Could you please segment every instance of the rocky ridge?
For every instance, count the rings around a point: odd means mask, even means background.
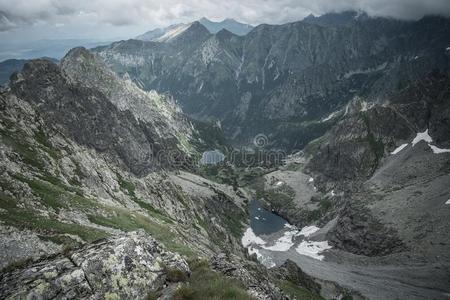
[[[128,77],[144,88],[170,92],[178,99],[184,111],[195,118],[220,120],[228,137],[239,144],[245,143],[257,134],[262,133],[269,137],[270,146],[299,151],[310,141],[321,136],[334,124],[335,118],[348,102],[355,97],[362,97],[368,102],[380,103],[409,84],[421,78],[434,68],[443,69],[448,68],[449,19],[438,17],[426,17],[414,23],[382,18],[373,18],[361,15],[357,18],[351,14],[349,25],[343,25],[338,22],[327,26],[312,23],[307,20],[281,25],[259,25],[242,38],[224,30],[214,34],[204,34],[206,29],[196,26],[196,36],[182,44],[147,42],[133,40],[116,42],[111,45],[94,49],[116,73]],[[349,19],[343,12],[343,19]]]

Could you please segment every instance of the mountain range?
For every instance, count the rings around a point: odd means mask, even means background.
[[[209,32],[214,34],[224,29],[241,36],[245,35],[253,29],[252,25],[241,23],[233,19],[226,19],[220,22],[214,22],[204,17],[197,21],[195,21],[203,25]],[[165,41],[169,37],[180,33],[192,25],[192,23],[186,24],[174,24],[164,28],[158,28],[154,29],[136,37],[137,40],[148,41]]]
[[[151,42],[134,40],[122,41],[94,49],[117,74],[127,76],[144,89],[171,93],[179,102],[184,111],[193,118],[220,121],[228,138],[242,143],[259,133],[267,135],[274,147],[300,150],[311,140],[320,136],[328,130],[333,122],[328,116],[342,112],[349,101],[356,97],[362,97],[370,102],[379,102],[418,79],[434,68],[447,68],[450,42],[448,35],[450,23],[447,19],[439,17],[427,17],[415,22],[381,18],[372,18],[362,15],[355,19],[356,14],[344,14],[344,24],[351,21],[351,25],[326,26],[314,23],[337,23],[335,13],[317,18],[281,25],[260,25],[244,36],[238,36],[225,29],[213,34],[198,22],[187,25],[182,30],[165,41]]]
[[[363,12],[329,13],[282,25],[258,25],[243,36],[221,27],[203,20],[146,33],[148,40],[132,39],[94,48],[73,47],[59,62],[41,59],[11,63],[15,71],[0,93],[0,298],[143,299],[446,299],[450,292],[448,283],[450,264],[450,71],[450,19],[433,15],[414,22],[369,16]],[[205,152],[221,155],[216,164],[202,164]]]

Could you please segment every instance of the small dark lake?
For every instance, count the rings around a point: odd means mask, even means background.
[[[271,234],[279,231],[283,229],[287,223],[287,221],[279,216],[269,211],[262,207],[261,203],[257,200],[253,200],[250,204],[250,226],[256,235],[266,234]]]

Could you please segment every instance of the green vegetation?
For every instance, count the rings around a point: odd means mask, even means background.
[[[279,286],[283,291],[286,294],[292,299],[303,300],[322,300],[325,298],[323,298],[319,295],[315,293],[314,293],[307,289],[299,286],[289,281],[285,280],[279,282]]]
[[[28,165],[37,168],[35,169],[43,170],[45,165],[43,159],[44,159],[37,149],[31,145],[24,137],[26,133],[0,129],[0,134],[2,137],[2,141],[7,145],[11,147],[14,151],[16,153],[20,156],[23,162]],[[21,136],[21,138],[18,137]]]
[[[22,268],[26,266],[32,262],[34,260],[31,258],[27,258],[29,259],[24,259],[13,262],[8,265],[2,269],[0,271],[1,271],[0,273],[6,274],[7,273],[15,270],[19,268]]]
[[[290,187],[286,185],[283,186],[275,189],[271,189],[267,191],[264,192],[263,196],[265,200],[269,202],[272,206],[277,207],[288,207],[292,205],[293,205],[293,201],[295,194],[294,190]]]
[[[172,218],[171,220],[168,216],[158,209],[155,208],[150,204],[141,200],[137,199],[133,201],[135,202],[142,208],[146,210],[147,210],[150,215],[160,219],[168,223],[173,223]]]
[[[116,174],[118,178],[118,182],[121,190],[131,197],[130,198],[142,208],[144,209],[152,216],[162,220],[168,223],[173,223],[172,219],[169,218],[166,214],[152,206],[151,204],[144,201],[138,197],[136,195],[136,186],[131,182],[126,180],[118,173],[116,173]]]
[[[208,263],[203,260],[197,260],[189,262],[192,273],[186,284],[181,287],[175,292],[174,299],[179,300],[213,299],[222,300],[229,299],[242,300],[253,299],[246,292],[242,283],[236,280],[228,278],[221,274],[212,270]]]
[[[228,143],[224,136],[222,129],[214,122],[207,122],[191,119],[190,120],[194,126],[197,131],[194,133],[194,137],[192,140],[192,142],[197,151],[201,153],[208,150],[215,149],[219,150],[226,155],[229,152],[228,147]]]
[[[36,196],[40,198],[43,204],[56,210],[57,211],[61,208],[68,208],[72,206],[75,206],[79,208],[88,208],[94,205],[92,199],[85,198],[80,190],[64,184],[56,177],[49,175],[41,175],[39,179],[29,179],[21,175],[16,174],[11,176],[28,185]]]
[[[178,282],[183,282],[187,280],[188,278],[188,274],[184,271],[176,268],[170,267],[166,267],[165,270],[167,278],[167,281],[175,283]]]
[[[87,218],[93,223],[107,227],[119,229],[127,232],[139,229],[143,229],[150,234],[156,239],[161,242],[170,250],[188,256],[195,255],[195,252],[187,246],[175,240],[174,237],[178,233],[171,231],[169,225],[157,223],[141,213],[132,213],[125,209],[110,207],[102,207],[109,213],[107,217],[90,213]]]
[[[82,171],[81,167],[77,161],[73,160],[72,161],[75,166],[74,172],[76,176],[74,176],[69,180],[70,184],[77,186],[81,186],[81,184],[80,179],[84,178],[84,175]]]
[[[332,207],[332,203],[328,197],[324,197],[317,200],[320,208],[312,211],[305,211],[306,213],[306,218],[307,222],[312,222],[317,220],[324,216]],[[312,199],[313,202],[316,199]]]
[[[135,185],[131,182],[127,181],[118,173],[116,173],[118,180],[119,185],[122,191],[126,192],[131,198],[133,201],[138,200],[138,199],[135,193]]]
[[[315,139],[309,142],[306,146],[304,150],[305,153],[309,156],[311,156],[315,154],[319,149],[324,142],[327,136],[323,135],[322,136]]]
[[[39,215],[34,211],[25,210],[16,207],[0,214],[1,219],[7,224],[19,228],[25,228],[39,232],[46,235],[64,234],[66,233],[80,236],[84,241],[91,242],[105,237],[109,235],[105,232],[82,225],[69,223],[63,223],[55,219]]]
[[[37,142],[41,145],[42,150],[43,150],[49,154],[52,158],[56,159],[61,156],[60,155],[59,151],[55,149],[49,141],[47,136],[41,128],[35,133],[34,137]]]

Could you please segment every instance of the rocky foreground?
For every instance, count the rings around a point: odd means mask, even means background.
[[[188,264],[180,255],[166,250],[160,243],[142,231],[137,231],[100,240],[75,251],[44,258],[24,268],[0,275],[0,298],[5,299],[93,299],[105,299],[142,298],[146,295],[167,285],[174,273],[181,277],[186,277],[191,273]]]

